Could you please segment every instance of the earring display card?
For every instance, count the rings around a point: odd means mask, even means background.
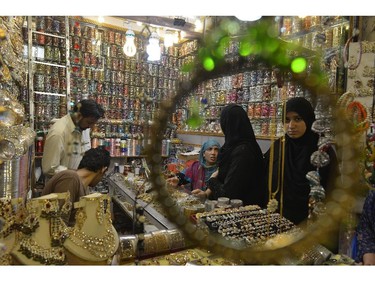
[[[350,43],[349,50],[349,57],[348,59],[349,65],[355,65],[361,55],[360,65],[355,70],[348,69],[347,90],[355,93],[360,102],[361,102],[368,107],[371,107],[372,101],[372,97],[374,89],[375,65],[375,42],[362,41],[361,43],[358,42]]]

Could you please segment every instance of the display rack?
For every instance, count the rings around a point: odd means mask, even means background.
[[[180,63],[178,46],[166,48],[161,44],[162,53],[160,61],[152,62],[147,60],[146,48],[147,40],[144,34],[136,34],[135,41],[137,52],[133,57],[129,57],[124,54],[123,49],[126,39],[124,28],[105,27],[95,22],[75,17],[70,17],[70,40],[72,44],[71,54],[72,72],[72,83],[71,92],[72,100],[76,101],[84,97],[95,99],[98,103],[102,104],[106,111],[105,118],[100,121],[92,133],[93,138],[121,138],[126,139],[145,134],[145,125],[156,117],[160,101],[168,99],[177,86],[177,81],[180,75],[179,69]]]
[[[68,38],[69,30],[68,17],[27,16],[27,46],[28,68],[29,104],[30,126],[35,129],[37,133],[45,133],[54,118],[59,118],[66,114],[70,108],[70,83],[69,36]]]
[[[219,119],[221,111],[227,104],[234,103],[241,105],[248,114],[253,126],[254,132],[257,138],[264,139],[269,139],[283,135],[283,129],[281,119],[283,103],[288,97],[295,96],[303,96],[310,99],[310,94],[303,90],[301,86],[294,83],[291,78],[291,74],[285,73],[278,73],[278,69],[259,64],[255,66],[250,56],[241,68],[231,71],[224,75],[202,82],[199,86],[177,105],[177,109],[173,120],[177,127],[180,134],[193,134],[222,135]],[[240,43],[236,38],[232,38],[226,51],[225,60],[239,60],[238,52]],[[189,117],[192,104],[198,105],[199,115],[203,120],[202,125],[195,128],[190,127],[187,123]],[[280,77],[283,81],[280,84]]]

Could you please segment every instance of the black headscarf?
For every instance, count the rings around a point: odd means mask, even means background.
[[[230,155],[231,152],[238,144],[247,143],[252,147],[256,154],[256,156],[262,158],[262,153],[260,148],[257,142],[252,126],[245,110],[240,106],[236,104],[230,104],[222,109],[220,118],[220,122],[221,128],[225,136],[225,142],[221,149],[218,157],[218,161],[220,162]]]
[[[257,142],[249,119],[246,112],[241,106],[235,104],[231,104],[222,109],[220,120],[222,130],[225,135],[225,142],[219,152],[218,159],[219,172],[217,178],[211,178],[208,184],[211,191],[210,199],[216,199],[219,197],[228,197],[231,199],[241,199],[244,205],[258,205],[264,208],[266,206],[268,198],[268,191],[266,186],[265,167],[261,150]]]
[[[286,113],[290,112],[294,112],[298,113],[306,124],[306,131],[303,136],[297,139],[293,139],[285,134],[285,160],[282,159],[281,148],[282,144],[281,140],[275,141],[274,150],[272,193],[277,189],[278,176],[281,174],[278,171],[280,162],[284,161],[283,208],[283,216],[297,224],[307,218],[308,214],[308,201],[310,189],[309,181],[305,178],[308,172],[317,169],[310,162],[310,158],[313,152],[317,150],[317,144],[319,136],[311,130],[311,126],[315,120],[314,109],[309,101],[302,97],[297,97],[287,100],[285,108]],[[269,165],[270,151],[268,151],[265,156],[267,166]],[[281,188],[276,196],[280,201]]]
[[[295,97],[290,99],[289,99],[286,104],[286,110],[285,108],[286,113],[291,112],[295,112],[299,114],[302,118],[304,121],[306,125],[306,131],[304,135],[300,138],[292,140],[295,142],[307,142],[313,138],[313,139],[317,138],[317,135],[313,132],[311,131],[311,127],[313,123],[315,120],[315,115],[314,110],[310,102],[306,99],[302,97]]]

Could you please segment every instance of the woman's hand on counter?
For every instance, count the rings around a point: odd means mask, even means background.
[[[170,186],[176,187],[178,186],[179,178],[178,180],[177,176],[176,176],[166,179],[167,184],[172,185]]]

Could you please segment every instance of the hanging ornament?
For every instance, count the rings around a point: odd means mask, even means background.
[[[311,156],[310,160],[313,165],[320,168],[321,167],[327,166],[330,162],[329,156],[327,152],[320,150],[316,150]]]

